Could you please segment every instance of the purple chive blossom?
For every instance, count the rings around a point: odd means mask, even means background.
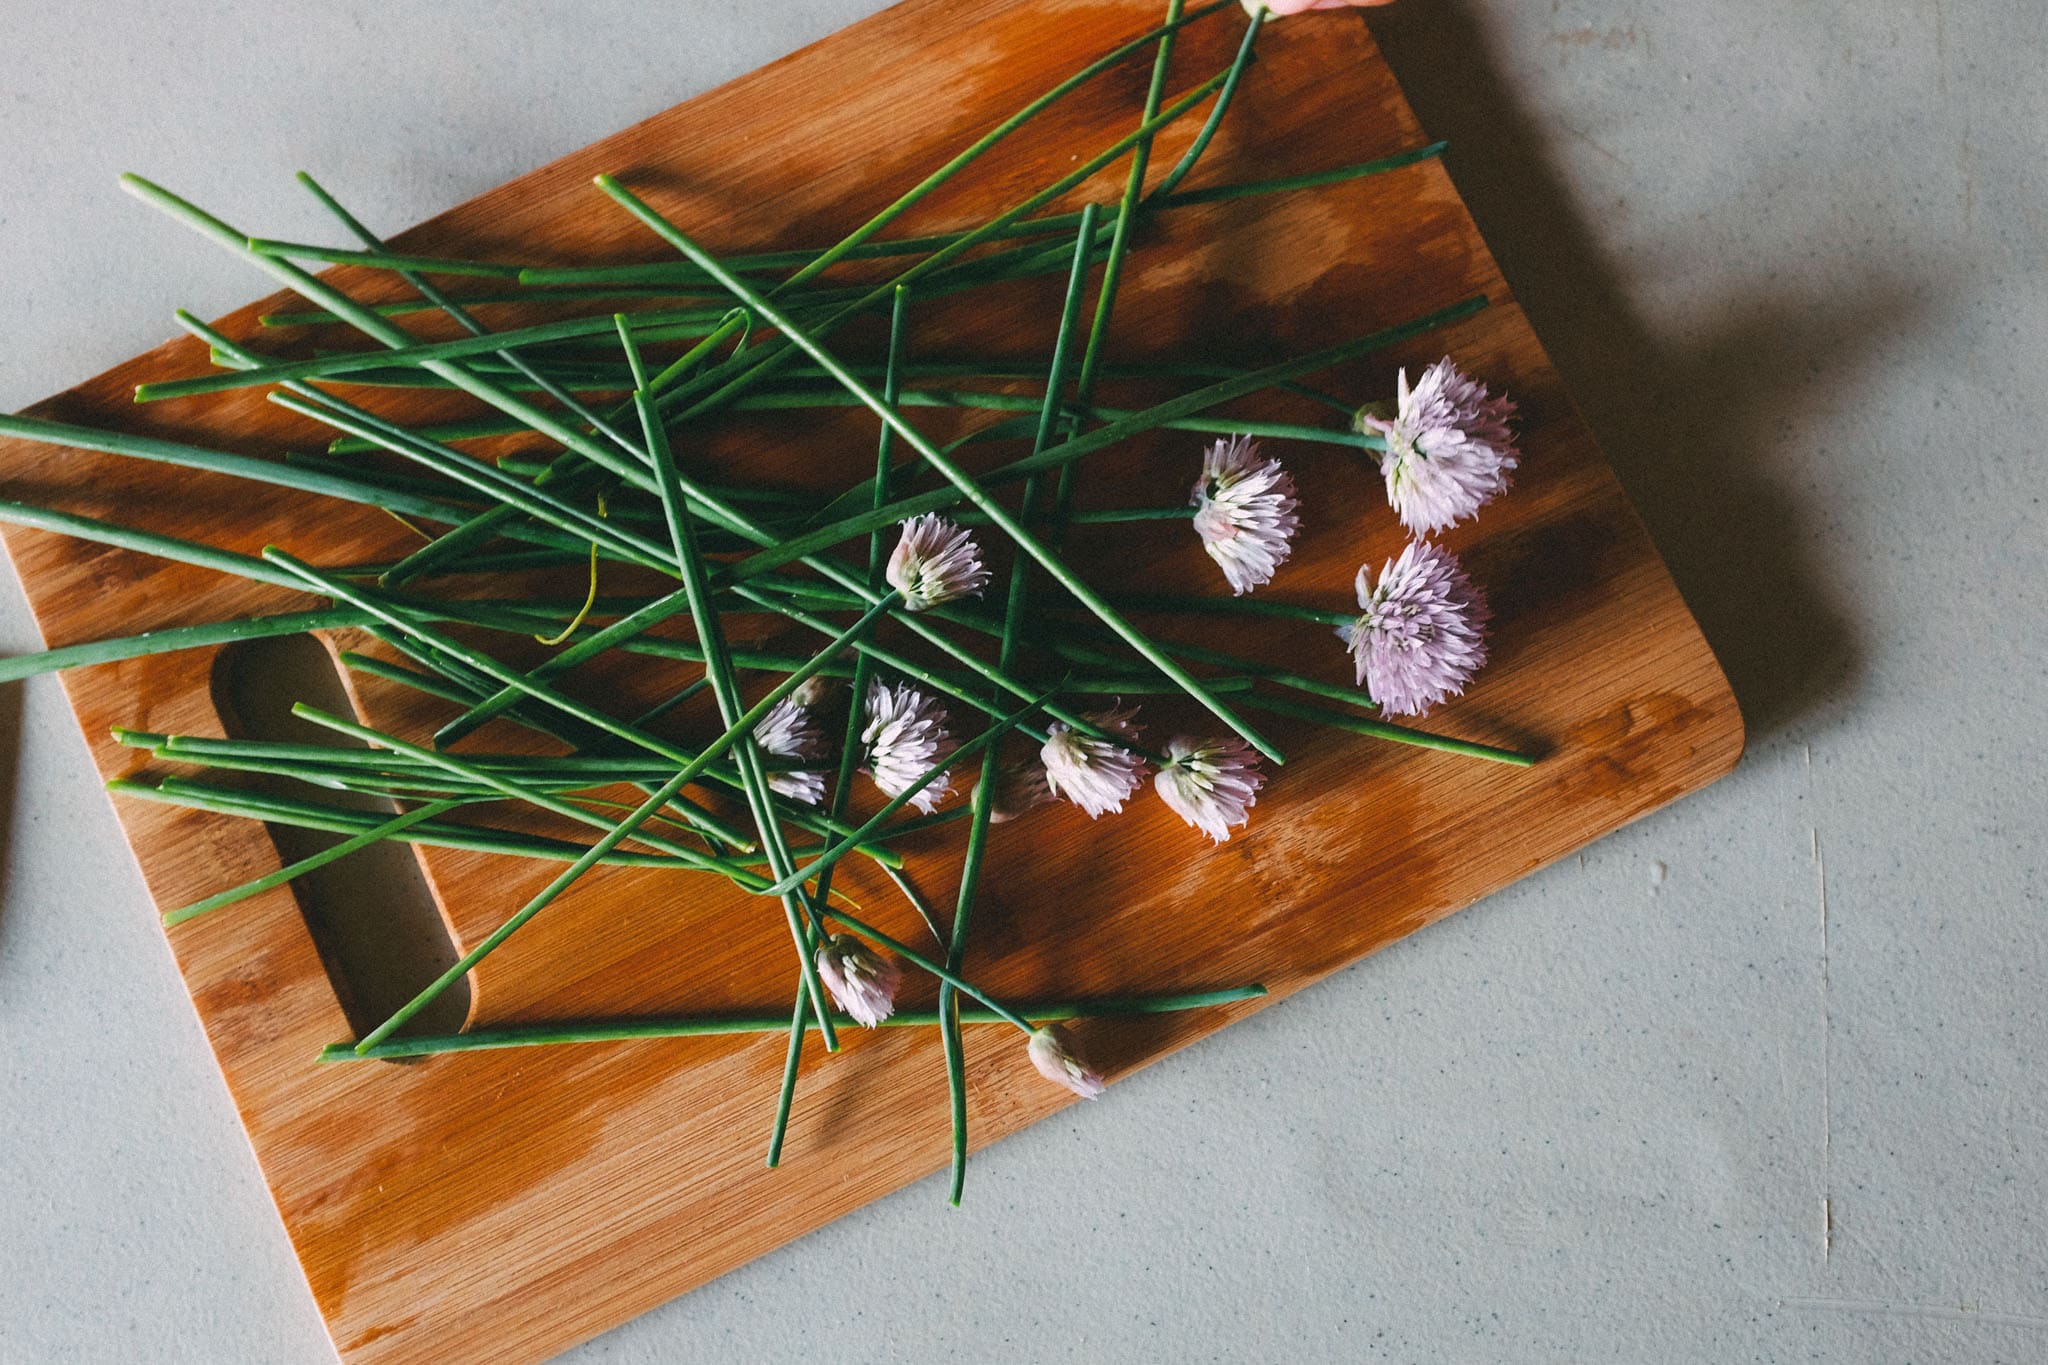
[[[808,708],[798,703],[794,693],[777,701],[754,727],[754,738],[764,752],[777,758],[808,759],[822,757],[826,747],[825,738]],[[826,777],[821,770],[776,770],[767,773],[768,786],[777,793],[806,804],[819,804],[825,795]]]
[[[1104,1079],[1099,1074],[1073,1053],[1064,1031],[1055,1024],[1036,1029],[1031,1035],[1027,1047],[1028,1056],[1034,1067],[1046,1078],[1069,1089],[1084,1099],[1094,1099],[1106,1089]]]
[[[1508,487],[1510,473],[1519,461],[1508,423],[1516,404],[1491,393],[1445,358],[1427,368],[1411,391],[1403,369],[1398,376],[1396,415],[1390,420],[1366,410],[1359,415],[1358,427],[1379,432],[1388,440],[1381,462],[1388,501],[1404,524],[1417,535],[1426,535],[1464,520]]]
[[[817,972],[835,1001],[859,1024],[870,1029],[879,1025],[894,1012],[895,996],[901,980],[901,970],[893,960],[882,957],[860,940],[841,934],[829,935],[815,956]]]
[[[1049,736],[1040,751],[1048,786],[1054,795],[1067,798],[1093,818],[1120,810],[1142,780],[1144,762],[1129,750],[1117,744],[1078,732],[1062,721],[1049,726]],[[1136,707],[1086,715],[1086,719],[1098,729],[1135,740],[1138,732],[1132,721]]]
[[[1420,716],[1437,703],[1461,693],[1488,656],[1482,630],[1490,616],[1482,591],[1472,583],[1454,556],[1428,542],[1413,542],[1383,569],[1375,587],[1365,565],[1357,572],[1356,589],[1363,615],[1336,631],[1356,658],[1357,678],[1388,715]]]
[[[1192,522],[1208,554],[1221,568],[1234,594],[1240,595],[1268,582],[1291,552],[1291,542],[1300,525],[1293,481],[1276,460],[1259,458],[1257,443],[1243,435],[1215,441],[1205,453],[1201,478],[1194,487],[1190,501],[1197,509]]]
[[[886,581],[902,595],[907,610],[917,611],[963,596],[979,593],[990,577],[975,541],[968,532],[933,512],[902,522],[901,537],[886,566]]]
[[[1011,762],[1000,765],[989,816],[991,823],[1006,822],[1057,800],[1049,784],[1045,767],[1036,757],[1023,762]]]
[[[1259,770],[1257,756],[1245,740],[1234,736],[1220,740],[1204,741],[1175,736],[1164,749],[1169,762],[1156,773],[1154,783],[1157,794],[1180,817],[1219,844],[1229,839],[1231,825],[1243,826],[1266,778]]]
[[[946,713],[930,696],[907,684],[877,683],[871,686],[867,700],[867,717],[861,738],[867,750],[869,770],[877,787],[891,798],[899,796],[928,771],[946,760],[957,746],[946,727]],[[951,771],[942,773],[911,798],[910,804],[926,814],[935,810],[951,789]]]

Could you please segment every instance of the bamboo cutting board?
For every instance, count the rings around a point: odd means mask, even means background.
[[[1524,465],[1513,492],[1447,539],[1493,598],[1494,661],[1467,697],[1429,719],[1429,728],[1545,754],[1523,771],[1272,723],[1289,757],[1243,834],[1214,851],[1147,796],[1100,826],[1065,806],[996,829],[968,970],[1011,1000],[1265,983],[1277,999],[1723,774],[1740,754],[1742,723],[1719,669],[1438,163],[1290,196],[1177,210],[1140,238],[1117,313],[1117,358],[1270,360],[1398,322],[1479,291],[1493,304],[1462,324],[1319,379],[1360,401],[1390,393],[1394,369],[1448,354],[1521,402]],[[935,1033],[907,1028],[849,1037],[843,1057],[808,1054],[784,1167],[761,1163],[785,1043],[780,1036],[679,1039],[323,1066],[313,1056],[351,1029],[297,899],[285,888],[178,928],[167,936],[339,1354],[353,1361],[545,1358],[945,1164],[945,1082]],[[1156,0],[913,0],[494,191],[396,239],[402,250],[568,263],[664,258],[656,242],[589,188],[593,173],[613,172],[715,251],[831,242],[1043,88],[1157,21]],[[588,878],[475,974],[472,1022],[787,1009],[792,976],[782,916],[706,881],[612,868]],[[1361,22],[1334,14],[1271,25],[1230,120],[1189,187],[1316,170],[1419,146],[1425,139]],[[181,470],[0,441],[0,493],[254,552],[271,541],[325,564],[401,554],[407,532],[375,513]],[[8,530],[5,539],[49,644],[312,605],[305,597],[36,532]],[[317,448],[317,429],[247,393],[135,407],[133,384],[205,371],[203,348],[177,340],[38,406],[35,414],[264,454]],[[978,221],[1129,130],[1150,64],[1144,56],[1082,91],[890,231],[908,234]],[[1348,607],[1352,572],[1403,543],[1368,463],[1335,449],[1274,445],[1302,485],[1306,533],[1270,593],[1283,600]],[[110,726],[217,735],[225,723],[212,653],[180,653],[75,671],[64,684],[107,778],[168,771],[107,738]],[[127,799],[115,804],[157,905],[172,908],[280,865],[262,825]],[[736,422],[698,454],[711,466],[847,484],[872,457],[873,419],[850,412],[823,420]],[[910,345],[1043,359],[1058,285],[1048,280],[919,313]],[[553,874],[555,866],[428,849],[420,863],[457,946],[473,944]],[[1032,1074],[1012,1033],[967,1031],[975,1144],[1015,1131],[1068,1101]],[[1194,478],[1200,439],[1183,434],[1133,444],[1086,467],[1084,501],[1178,500]],[[1241,1016],[1244,1007],[1075,1026],[1081,1048],[1117,1077]],[[1075,557],[1134,585],[1222,584],[1186,532],[1126,544],[1077,534]],[[1202,638],[1339,680],[1350,662],[1323,627],[1207,619]],[[449,714],[443,705],[361,678],[353,699],[369,724],[418,737]],[[1185,32],[1170,87],[1181,91],[1226,63],[1245,22],[1233,9]],[[937,905],[950,905],[960,846],[955,828],[911,848],[911,871]],[[257,313],[302,305],[278,297],[218,324],[268,350],[343,344],[337,332],[261,330]],[[655,696],[687,679],[682,666],[645,662],[629,673],[577,675],[594,696]],[[843,884],[896,934],[917,932],[887,884],[850,865]],[[380,389],[369,402],[408,421],[456,409],[441,396]],[[332,277],[363,298],[393,297],[391,282],[346,269]],[[1159,166],[1186,146],[1193,120],[1162,137]],[[1276,399],[1257,416],[1326,419]],[[1111,200],[1122,166],[1082,189]],[[1159,708],[1156,737],[1187,716]]]

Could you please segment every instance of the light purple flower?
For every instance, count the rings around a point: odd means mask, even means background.
[[[1219,844],[1228,840],[1231,825],[1243,826],[1265,780],[1252,746],[1237,736],[1211,741],[1202,741],[1182,736],[1171,739],[1165,749],[1169,762],[1156,773],[1154,783],[1157,794],[1176,814]]]
[[[1472,583],[1455,557],[1429,542],[1412,542],[1398,558],[1385,564],[1376,586],[1371,583],[1368,565],[1359,568],[1355,586],[1363,614],[1353,623],[1336,629],[1356,659],[1357,679],[1387,714],[1420,716],[1437,703],[1461,693],[1488,656],[1482,629],[1491,617],[1482,591]]]
[[[882,957],[857,938],[834,933],[819,948],[815,959],[816,971],[837,1003],[859,1024],[873,1029],[893,1014],[896,994],[901,980],[901,970],[893,960]]]
[[[1053,722],[1040,752],[1049,789],[1057,796],[1066,797],[1093,818],[1120,810],[1142,780],[1144,762],[1128,749],[1107,740],[1080,733],[1064,722]],[[1132,721],[1136,707],[1085,715],[1085,719],[1100,730],[1134,739],[1139,731]]]
[[[888,583],[900,593],[908,610],[916,611],[980,591],[990,578],[972,534],[933,512],[903,522],[899,541],[884,570]]]
[[[932,768],[945,761],[957,747],[946,726],[946,712],[929,696],[911,685],[876,682],[869,689],[862,741],[867,750],[868,768],[877,787],[892,799],[900,795]],[[933,812],[951,790],[951,771],[941,773],[912,797],[909,803],[924,813]]]
[[[826,748],[825,738],[809,710],[796,702],[794,693],[777,701],[754,726],[754,738],[764,752],[775,757],[791,759],[821,758]],[[819,804],[825,795],[826,779],[822,770],[775,770],[767,774],[770,790],[806,804]]]
[[[1057,800],[1049,784],[1047,773],[1042,761],[1035,758],[1022,762],[1011,762],[1000,765],[989,818],[992,823],[1006,822]]]
[[[1192,522],[1208,554],[1221,568],[1235,595],[1241,595],[1271,580],[1278,566],[1290,556],[1291,542],[1300,525],[1293,481],[1276,460],[1258,458],[1258,443],[1242,435],[1215,441],[1205,453],[1201,478],[1194,487],[1190,501],[1197,509]]]
[[[1031,1035],[1027,1047],[1029,1059],[1041,1075],[1067,1088],[1084,1099],[1095,1099],[1107,1087],[1101,1076],[1073,1053],[1064,1031],[1055,1024],[1036,1029]]]
[[[1396,415],[1390,420],[1364,409],[1358,416],[1358,429],[1379,431],[1389,444],[1381,459],[1387,498],[1403,524],[1418,535],[1426,535],[1464,520],[1508,487],[1510,473],[1519,463],[1508,420],[1515,410],[1513,401],[1492,394],[1445,358],[1426,369],[1411,391],[1403,369],[1398,376]]]

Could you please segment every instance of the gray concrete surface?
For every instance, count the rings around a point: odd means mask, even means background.
[[[1450,164],[1734,678],[1753,726],[1749,757],[1735,776],[981,1158],[969,1208],[948,1213],[935,1183],[907,1190],[576,1352],[575,1360],[867,1360],[2018,1361],[2048,1358],[2048,1082],[2044,1082],[2044,641],[2048,179],[2048,12],[2035,0],[1698,5],[1690,0],[1404,0],[1382,35],[1428,126],[1455,141]],[[380,226],[409,222],[858,17],[867,0],[721,5],[44,4],[0,2],[0,407],[14,408],[161,339],[174,305],[218,312],[257,292],[248,274],[117,194],[115,173],[141,169],[286,236],[320,231],[287,173],[314,168]],[[0,1360],[298,1361],[323,1358],[325,1342],[56,684],[0,691],[0,877]],[[33,642],[13,585],[0,589],[0,649]]]

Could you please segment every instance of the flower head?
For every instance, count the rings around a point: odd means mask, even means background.
[[[1512,401],[1492,394],[1445,358],[1427,368],[1411,390],[1403,369],[1398,378],[1396,415],[1390,419],[1365,410],[1358,415],[1358,428],[1376,430],[1388,439],[1381,461],[1387,497],[1403,524],[1422,536],[1460,522],[1507,488],[1510,472],[1518,466],[1518,455],[1506,421],[1516,409]]]
[[[1470,581],[1455,556],[1427,542],[1414,542],[1383,568],[1375,587],[1365,565],[1357,572],[1356,589],[1363,615],[1336,631],[1356,658],[1357,678],[1387,714],[1420,716],[1437,703],[1461,693],[1488,656],[1482,630],[1490,616],[1482,591]]]
[[[1203,741],[1175,736],[1164,749],[1169,762],[1154,775],[1156,793],[1177,815],[1218,843],[1228,840],[1231,825],[1243,826],[1266,778],[1258,769],[1257,756],[1246,741],[1235,736],[1219,740]]]
[[[810,759],[822,756],[826,748],[824,736],[807,707],[798,703],[794,693],[777,701],[754,727],[754,738],[764,752],[775,757],[793,759]],[[775,792],[806,804],[818,804],[824,798],[826,781],[823,771],[807,770],[775,770],[767,774],[768,786]]]
[[[1293,480],[1274,459],[1259,459],[1256,441],[1239,436],[1215,441],[1205,453],[1201,478],[1194,487],[1190,501],[1197,509],[1193,523],[1206,551],[1220,566],[1234,593],[1240,595],[1269,581],[1291,552],[1291,541],[1300,526]]]
[[[1022,762],[1010,762],[999,765],[994,798],[991,804],[989,818],[992,823],[1006,822],[1057,800],[1049,784],[1046,769],[1040,759],[1035,758]]]
[[[968,532],[933,512],[904,521],[899,541],[887,563],[886,581],[902,595],[907,610],[916,611],[980,591],[990,577],[975,541]]]
[[[867,699],[867,716],[861,739],[868,753],[868,768],[877,787],[892,798],[900,795],[932,768],[945,761],[957,747],[946,727],[946,713],[930,696],[909,685],[877,682],[870,687]],[[926,814],[935,810],[951,789],[951,772],[942,772],[911,799],[910,804]]]
[[[860,940],[841,934],[829,935],[817,951],[815,962],[818,974],[837,1003],[860,1025],[873,1029],[893,1014],[896,993],[901,981],[901,970],[893,960],[880,956]]]
[[[1072,1052],[1064,1031],[1055,1024],[1036,1029],[1031,1035],[1027,1047],[1028,1056],[1034,1067],[1046,1078],[1066,1087],[1084,1099],[1095,1099],[1106,1087],[1102,1077]]]
[[[1143,761],[1128,749],[1107,740],[1080,733],[1064,722],[1053,722],[1040,752],[1049,791],[1074,802],[1093,818],[1119,811],[1142,779]],[[1134,739],[1139,731],[1132,721],[1137,708],[1113,709],[1084,717],[1098,729]]]

